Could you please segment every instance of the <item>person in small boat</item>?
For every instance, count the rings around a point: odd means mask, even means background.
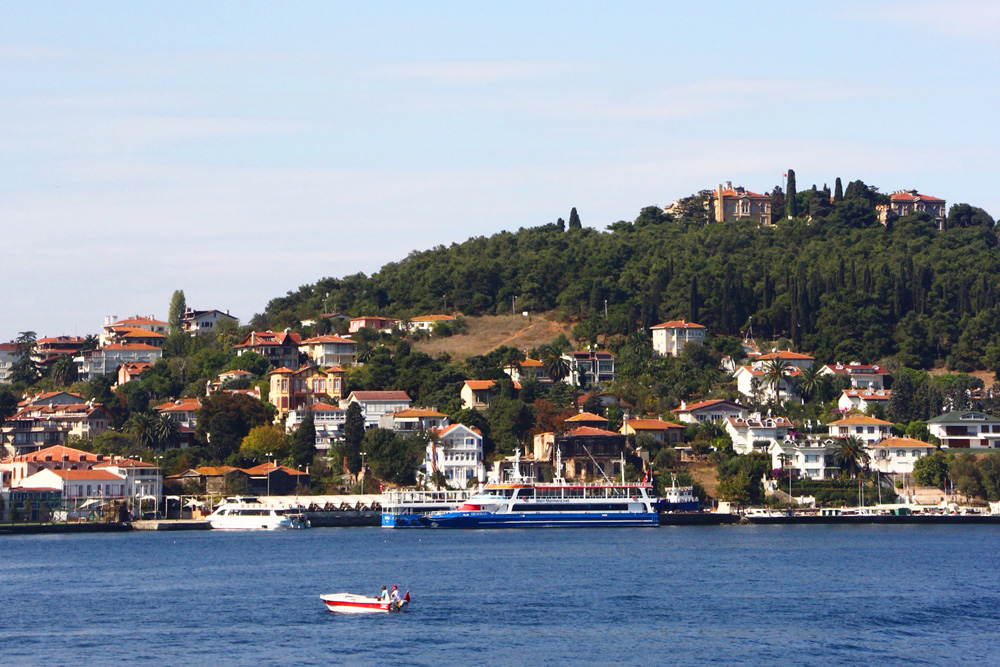
[[[390,595],[387,589],[383,584],[380,595],[380,601],[386,602],[390,601]]]
[[[398,586],[395,584],[392,588],[391,597],[391,601],[398,607],[401,603],[403,599],[400,593],[399,594]]]

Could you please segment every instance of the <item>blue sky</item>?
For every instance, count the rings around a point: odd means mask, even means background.
[[[192,307],[228,309],[245,321],[274,297],[328,275],[369,272],[420,249],[553,221],[577,206],[584,224],[599,228],[728,179],[756,191],[768,191],[794,167],[800,188],[859,178],[886,191],[912,187],[952,202],[970,202],[1000,217],[1000,5],[988,2],[444,3],[26,2],[0,4],[0,224],[5,252],[0,265],[0,341],[29,329],[47,335],[95,333],[106,315],[153,314],[164,319],[172,290],[183,289]]]

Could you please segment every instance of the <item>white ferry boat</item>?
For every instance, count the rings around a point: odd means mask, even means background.
[[[516,454],[511,476],[505,483],[491,483],[454,510],[427,514],[419,520],[426,525],[437,528],[473,528],[659,526],[657,499],[650,484],[605,481],[601,483],[567,483],[561,476],[561,456],[557,449],[556,477],[553,483],[536,483],[533,479],[521,477]]]
[[[229,497],[208,517],[208,521],[213,529],[228,530],[270,530],[301,529],[311,527],[302,507],[278,507],[263,503],[256,497]]]
[[[451,490],[429,491],[407,490],[388,491],[383,494],[381,524],[383,528],[401,528],[424,527],[419,518],[429,513],[453,510],[467,500],[476,492],[473,488],[466,490]]]

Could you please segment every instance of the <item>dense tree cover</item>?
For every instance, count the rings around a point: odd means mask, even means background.
[[[967,498],[985,500],[992,502],[1000,501],[1000,456],[994,453],[984,454],[961,453],[950,451],[939,450],[918,460],[914,465],[913,479],[918,485],[953,488]]]
[[[197,425],[196,434],[199,440],[205,443],[206,454],[215,462],[225,462],[234,454],[238,452],[244,439],[254,427],[270,423],[273,417],[273,408],[243,394],[215,393],[206,397],[197,413]]]
[[[830,361],[897,359],[900,366],[929,367],[941,361],[957,369],[986,368],[1000,371],[1000,345],[989,335],[1000,326],[1000,254],[991,216],[966,204],[953,205],[943,232],[923,213],[879,224],[875,207],[888,198],[857,179],[849,183],[840,197],[826,189],[806,190],[787,196],[798,216],[788,220],[778,215],[773,226],[759,226],[742,221],[708,223],[704,192],[683,202],[675,219],[656,207],[644,208],[633,222],[614,222],[604,234],[588,227],[563,231],[557,223],[505,232],[412,254],[403,261],[388,264],[375,274],[328,278],[272,301],[255,322],[275,328],[298,325],[299,320],[334,307],[353,313],[407,314],[440,310],[443,294],[449,305],[467,314],[506,313],[514,296],[520,308],[535,311],[555,310],[581,320],[580,333],[594,342],[612,334],[625,335],[669,318],[693,317],[718,334],[737,335],[749,328],[766,339],[785,335],[798,347]]]

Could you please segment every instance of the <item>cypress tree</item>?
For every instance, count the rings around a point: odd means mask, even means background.
[[[793,169],[789,169],[788,172],[787,189],[785,203],[786,214],[788,218],[793,218],[797,215],[796,198],[796,187],[795,174]]]
[[[183,324],[183,319],[186,309],[186,300],[183,290],[176,290],[172,296],[169,307],[168,324],[172,332],[180,331]]]
[[[582,224],[580,218],[575,207],[571,209],[568,226],[569,230],[576,229],[582,229]]]
[[[835,202],[839,202],[843,200],[843,190],[842,183],[840,177],[837,177],[835,182],[834,199]]]
[[[313,414],[309,411],[291,438],[290,445],[290,455],[296,466],[306,466],[311,463],[315,454],[316,431]]]
[[[692,277],[690,292],[689,311],[689,321],[694,322],[698,322],[699,317],[700,302],[698,292],[697,277],[696,275]]]

